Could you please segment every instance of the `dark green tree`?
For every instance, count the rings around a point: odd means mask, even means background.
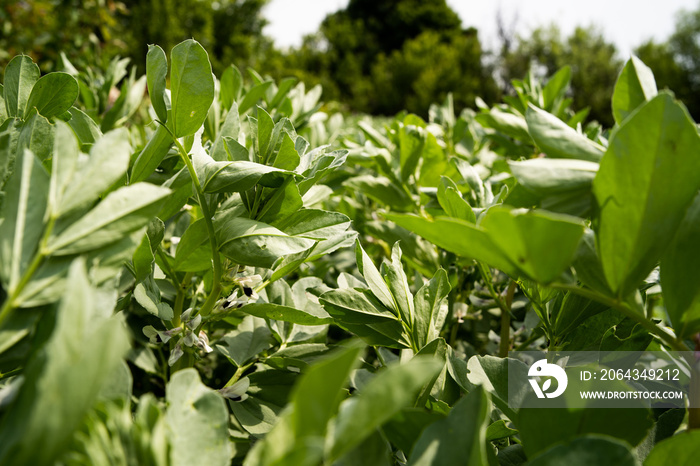
[[[258,47],[263,47],[264,40],[262,30],[267,23],[262,14],[262,9],[268,0],[130,0],[123,0],[129,12],[123,19],[124,28],[130,35],[130,55],[136,64],[144,67],[147,44],[159,44],[167,53],[176,44],[188,38],[195,38],[211,53],[210,59],[215,71],[219,72],[232,63],[241,66],[252,64]]]
[[[443,100],[447,91],[454,91],[458,108],[474,104],[474,96],[495,90],[492,78],[484,72],[481,62],[482,50],[475,30],[463,30],[458,15],[442,0],[351,0],[346,8],[327,16],[320,27],[319,35],[307,37],[302,47],[290,53],[285,72],[296,69],[315,74],[325,87],[337,92],[337,96],[356,110],[385,114],[392,114],[406,108],[426,116],[430,103]],[[305,73],[294,71],[299,77]]]
[[[0,9],[0,72],[14,55],[23,53],[31,56],[47,72],[61,67],[60,55],[63,51],[76,66],[105,64],[116,54],[128,54],[128,46],[124,40],[125,32],[119,22],[119,16],[127,12],[123,2],[108,0],[41,0],[31,1],[5,0]]]
[[[1,69],[16,54],[27,53],[48,72],[61,67],[60,52],[64,52],[72,63],[79,68],[98,65],[103,66],[116,55],[128,57],[144,72],[147,44],[158,44],[168,52],[176,44],[187,38],[196,38],[209,52],[215,71],[219,71],[232,62],[240,66],[254,64],[260,50],[266,50],[271,43],[261,34],[266,21],[262,15],[262,9],[269,0],[46,0],[28,1],[10,0],[2,3],[0,10],[0,65]]]

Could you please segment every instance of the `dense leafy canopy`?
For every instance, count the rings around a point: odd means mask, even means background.
[[[569,91],[576,83],[576,69],[564,66],[544,82],[534,71],[511,83],[515,92],[502,103],[457,111],[458,93],[430,106],[427,119],[405,111],[389,121],[322,111],[321,89],[242,72],[233,65],[213,74],[209,52],[196,40],[188,39],[172,47],[151,46],[146,53],[146,76],[126,72],[126,62],[114,59],[99,75],[75,69],[43,75],[29,56],[20,55],[6,65],[0,99],[0,275],[0,462],[24,464],[277,465],[365,464],[454,465],[663,464],[665,457],[692,462],[700,420],[698,393],[691,390],[688,408],[637,407],[609,412],[596,408],[520,409],[508,405],[508,365],[525,374],[528,366],[508,358],[509,350],[691,350],[700,328],[696,247],[700,233],[700,134],[687,109],[667,90],[658,91],[653,72],[638,58],[629,60],[613,84],[609,130],[573,109]],[[453,45],[470,37],[438,1],[392,3],[391,10],[409,25],[404,39],[381,37],[385,62],[415,67],[429,49],[453,61]],[[335,18],[354,21],[376,13],[368,2],[356,1]],[[444,68],[435,76],[416,73],[418,82],[452,85]],[[700,374],[691,359],[680,362],[695,387]],[[110,90],[121,81],[120,97],[110,102]],[[446,40],[433,28],[453,26]],[[381,33],[369,20],[367,31],[380,37]],[[411,97],[430,103],[431,92]],[[514,396],[525,397],[530,389],[524,384]]]

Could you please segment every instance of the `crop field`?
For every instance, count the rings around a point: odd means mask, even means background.
[[[652,71],[635,56],[627,62],[616,83],[612,100],[613,127],[605,127],[571,108],[569,67],[543,80],[530,74],[512,83],[516,92],[492,107],[477,98],[478,109],[455,112],[452,96],[431,106],[428,120],[404,111],[389,120],[344,113],[322,103],[320,86],[310,88],[292,78],[279,81],[231,65],[215,77],[207,50],[193,39],[167,50],[149,45],[144,77],[116,57],[106,69],[83,69],[64,58],[64,71],[43,74],[28,55],[15,56],[7,65],[0,91],[0,465],[148,465],[343,466],[388,465],[677,466],[697,464],[700,445],[700,370],[693,352],[700,341],[700,133],[685,106],[668,91],[658,90]],[[554,408],[514,405],[512,400],[535,396],[530,384],[509,384],[509,376],[529,371],[513,354],[521,351],[685,354],[676,364],[687,377],[686,397],[675,407],[633,401],[616,410],[574,403],[571,388]],[[638,380],[618,371],[620,386]]]

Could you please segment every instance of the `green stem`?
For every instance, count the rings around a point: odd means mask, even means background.
[[[16,305],[16,301],[26,286],[30,281],[43,261],[49,254],[46,247],[56,221],[56,217],[50,216],[47,226],[42,237],[36,254],[22,276],[19,282],[8,296],[0,309],[0,326],[9,315]]]
[[[173,135],[173,139],[179,151],[180,155],[187,167],[194,184],[200,206],[202,210],[205,223],[207,228],[212,254],[213,272],[212,289],[208,297],[198,312],[205,317],[209,315],[218,299],[221,291],[221,280],[222,272],[217,243],[210,210],[200,183],[197,177],[195,170],[187,152],[179,141]]]
[[[224,388],[229,387],[235,384],[241,377],[246,370],[254,364],[254,361],[242,366],[239,366],[234,374],[225,385]]]
[[[511,318],[510,314],[516,286],[516,282],[511,279],[507,290],[505,303],[506,311],[502,310],[501,317],[500,342],[499,349],[499,357],[504,358],[508,356],[508,352],[510,348],[510,340]]]
[[[691,367],[691,375],[689,393],[688,397],[689,401],[688,416],[688,429],[700,429],[700,367],[697,367],[700,363],[696,362]]]
[[[190,285],[193,276],[193,272],[188,272],[180,283],[176,285],[177,292],[175,301],[174,306],[174,317],[172,321],[173,327],[177,327],[181,325],[181,316],[183,309],[186,292]]]
[[[569,284],[556,283],[548,285],[552,288],[564,291],[568,291],[588,299],[602,303],[618,311],[625,316],[638,323],[648,330],[650,333],[654,334],[660,338],[671,348],[676,351],[686,352],[691,351],[683,341],[676,338],[665,330],[646,318],[645,312],[638,312],[631,307],[626,303],[604,295],[596,291]]]

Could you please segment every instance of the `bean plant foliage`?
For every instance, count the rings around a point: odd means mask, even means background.
[[[621,72],[612,102],[615,128],[606,129],[573,110],[567,93],[572,71],[566,67],[543,83],[531,75],[512,83],[516,92],[501,104],[455,115],[450,97],[431,108],[429,121],[404,112],[386,121],[321,112],[320,91],[289,79],[278,82],[231,65],[220,77],[213,76],[207,51],[192,39],[169,51],[149,46],[146,76],[138,77],[118,58],[105,70],[78,70],[64,59],[65,71],[43,75],[28,56],[16,56],[5,69],[0,101],[0,464],[279,465],[521,465],[663,465],[672,457],[688,465],[698,449],[700,418],[696,409],[514,409],[508,406],[507,355],[509,350],[692,350],[700,330],[700,252],[700,135],[686,108],[667,91],[658,91],[650,69],[633,57]],[[109,100],[109,90],[120,83],[119,98]]]

